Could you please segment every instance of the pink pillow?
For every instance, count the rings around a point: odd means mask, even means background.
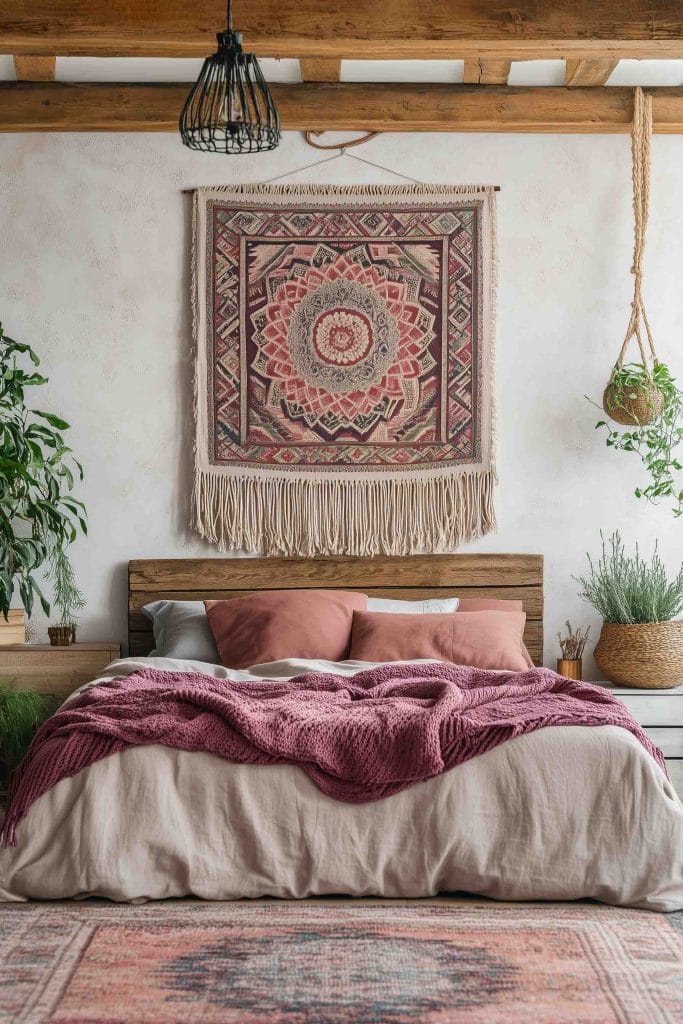
[[[223,665],[237,669],[288,658],[317,659],[340,661],[348,656],[353,612],[367,608],[367,596],[359,593],[310,589],[302,590],[261,591],[231,600],[209,600],[204,602],[210,627]]]
[[[524,603],[520,600],[494,599],[460,598],[457,611],[467,612],[478,611],[500,611],[509,612],[514,611],[519,612],[523,611]],[[527,668],[534,668],[535,664],[522,640],[522,653],[527,663]]]
[[[450,614],[413,615],[372,613],[355,611],[353,617],[353,623],[350,658],[356,660],[378,662],[403,661],[428,658],[487,669],[526,671],[528,666],[522,652],[522,639],[526,617],[524,612],[457,612]]]

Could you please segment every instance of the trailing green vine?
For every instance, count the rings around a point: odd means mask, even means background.
[[[661,412],[653,408],[654,418],[649,422],[635,425],[625,429],[615,429],[604,420],[598,422],[595,429],[606,428],[606,443],[609,448],[638,454],[649,477],[648,485],[636,487],[635,496],[655,503],[666,498],[673,502],[672,510],[675,517],[683,516],[683,464],[675,452],[683,441],[683,394],[665,364],[656,363],[651,372],[641,363],[631,363],[616,367],[610,380],[614,397],[615,407],[624,407],[643,393],[650,394],[653,386],[662,397]]]

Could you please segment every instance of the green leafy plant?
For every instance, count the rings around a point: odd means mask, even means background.
[[[27,390],[45,385],[47,379],[38,372],[39,359],[31,347],[7,337],[0,324],[0,612],[6,617],[17,584],[23,606],[30,617],[36,595],[47,615],[50,607],[39,586],[35,575],[41,567],[47,566],[74,541],[79,531],[87,532],[85,508],[72,494],[75,472],[82,479],[82,469],[64,440],[63,433],[70,425],[52,413],[29,408],[25,400]]]
[[[66,551],[60,548],[55,551],[51,565],[51,574],[54,584],[54,602],[60,611],[60,624],[75,627],[76,613],[85,607],[85,600],[83,595],[76,585],[75,575],[71,561]]]
[[[615,429],[600,419],[595,428],[607,428],[606,445],[616,450],[637,453],[649,477],[649,484],[635,489],[635,496],[656,503],[661,499],[671,499],[673,503],[672,513],[677,517],[683,516],[683,478],[679,478],[683,465],[674,453],[683,440],[683,396],[665,363],[657,363],[650,374],[643,363],[617,365],[610,379],[614,408],[625,407],[640,394],[661,395],[661,409],[658,411],[651,396],[653,419],[649,422],[622,429]]]
[[[602,555],[596,563],[588,556],[590,570],[588,575],[574,578],[581,587],[580,595],[596,609],[605,621],[624,624],[665,622],[672,619],[683,610],[683,564],[676,578],[669,579],[666,569],[657,551],[657,544],[649,563],[641,556],[637,544],[634,555],[628,555],[618,530],[606,542],[602,533]]]
[[[36,729],[57,707],[59,703],[57,699],[31,692],[13,690],[9,681],[0,680],[0,777],[6,782],[11,772],[19,763],[25,754]]]

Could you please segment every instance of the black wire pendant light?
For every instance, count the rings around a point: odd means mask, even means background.
[[[233,30],[232,11],[232,0],[227,1],[227,30],[217,34],[218,47],[217,52],[205,60],[201,72],[184,105],[179,122],[179,128],[183,143],[194,150],[231,154],[261,152],[277,148],[281,138],[279,114],[255,55],[242,50],[241,35]]]

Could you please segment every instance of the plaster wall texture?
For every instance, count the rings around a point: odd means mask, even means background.
[[[288,132],[277,152],[235,159],[189,152],[174,135],[150,134],[36,134],[0,136],[0,219],[3,254],[0,264],[0,316],[8,333],[35,346],[50,380],[40,404],[71,421],[70,441],[87,474],[79,493],[89,509],[90,533],[71,549],[77,575],[88,600],[79,631],[82,639],[126,639],[126,564],[129,558],[210,555],[216,552],[188,529],[192,452],[192,388],[189,260],[191,199],[182,188],[283,177],[288,182],[393,184],[401,178],[346,157],[296,172],[319,157],[298,134]],[[637,541],[648,551],[658,538],[661,553],[673,570],[683,557],[683,520],[674,520],[666,504],[654,509],[632,496],[642,476],[635,457],[608,451],[593,425],[599,417],[584,396],[599,397],[623,336],[629,311],[632,232],[629,140],[626,136],[387,134],[364,146],[359,155],[428,182],[498,184],[503,188],[498,198],[499,281],[497,363],[498,443],[497,532],[468,546],[473,550],[541,552],[546,558],[546,662],[555,665],[555,635],[566,619],[600,628],[596,614],[578,598],[572,575],[585,570],[585,551],[598,552],[601,531],[620,529],[627,544]],[[651,215],[646,266],[646,300],[661,355],[683,379],[682,309],[683,207],[680,191],[683,137],[657,137],[654,141]],[[39,635],[47,623],[36,614]]]

